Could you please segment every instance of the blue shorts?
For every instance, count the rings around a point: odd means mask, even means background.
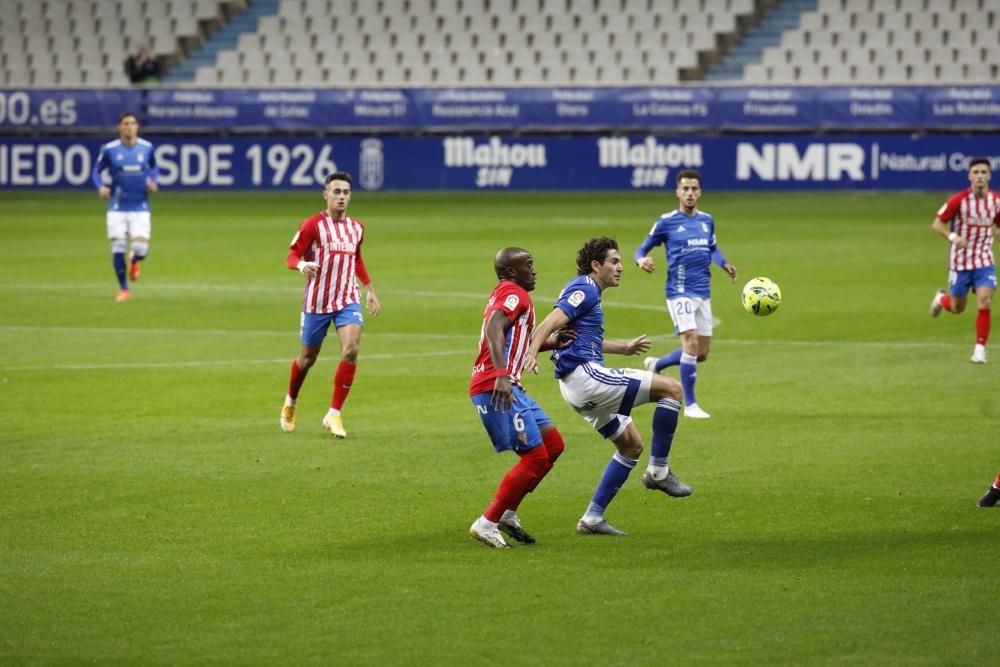
[[[974,290],[982,286],[997,288],[997,279],[994,265],[977,269],[965,270],[955,270],[949,271],[949,288],[951,297],[962,297],[966,296],[970,289]]]
[[[364,327],[360,304],[352,303],[333,313],[320,314],[316,313],[301,313],[300,338],[303,344],[313,346],[320,345],[326,337],[331,321],[336,329],[350,324],[354,324]]]
[[[497,453],[508,450],[526,451],[542,445],[541,428],[553,423],[547,415],[522,387],[515,385],[513,407],[509,412],[499,412],[491,404],[493,392],[482,392],[471,397],[484,426]]]

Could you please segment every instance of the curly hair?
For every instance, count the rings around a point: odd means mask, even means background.
[[[615,239],[608,237],[599,237],[587,241],[582,248],[578,251],[576,259],[578,275],[587,275],[592,271],[591,262],[596,261],[603,264],[610,250],[619,250],[618,245]]]

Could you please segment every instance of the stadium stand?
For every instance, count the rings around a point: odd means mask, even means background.
[[[167,2],[128,0],[1,0],[0,5],[0,85],[9,87],[76,86],[130,86],[124,67],[125,59],[140,46],[144,46],[163,63],[169,67],[202,42],[223,23],[228,15],[243,9],[247,0],[171,0]]]
[[[168,69],[165,83],[207,86],[295,86],[666,85],[695,80],[728,80],[762,84],[918,84],[950,82],[995,83],[1000,73],[987,51],[1000,45],[1000,0],[225,0],[3,0],[0,4],[0,86],[127,86],[123,60],[139,45],[145,45]]]
[[[892,0],[884,3],[873,0],[819,0],[815,10],[802,13],[798,26],[783,33],[779,44],[764,48],[759,62],[747,64],[740,78],[747,83],[896,84],[995,83],[1000,75],[994,58],[990,55],[1000,40],[1000,3],[995,0]]]

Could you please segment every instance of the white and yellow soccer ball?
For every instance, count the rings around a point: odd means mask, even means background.
[[[742,291],[741,297],[742,305],[747,312],[756,316],[766,316],[776,311],[781,302],[781,291],[778,285],[770,279],[765,277],[755,277],[746,283]]]

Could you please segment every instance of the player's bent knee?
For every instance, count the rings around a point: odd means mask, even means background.
[[[650,390],[650,399],[654,401],[664,398],[669,398],[680,401],[683,397],[683,389],[681,384],[673,378],[665,376],[654,375]]]
[[[620,454],[632,459],[638,459],[642,454],[644,447],[640,436],[634,425],[630,423],[622,434],[613,442]]]
[[[559,431],[554,427],[542,433],[543,441],[548,457],[549,463],[553,465],[565,449],[564,441]]]

